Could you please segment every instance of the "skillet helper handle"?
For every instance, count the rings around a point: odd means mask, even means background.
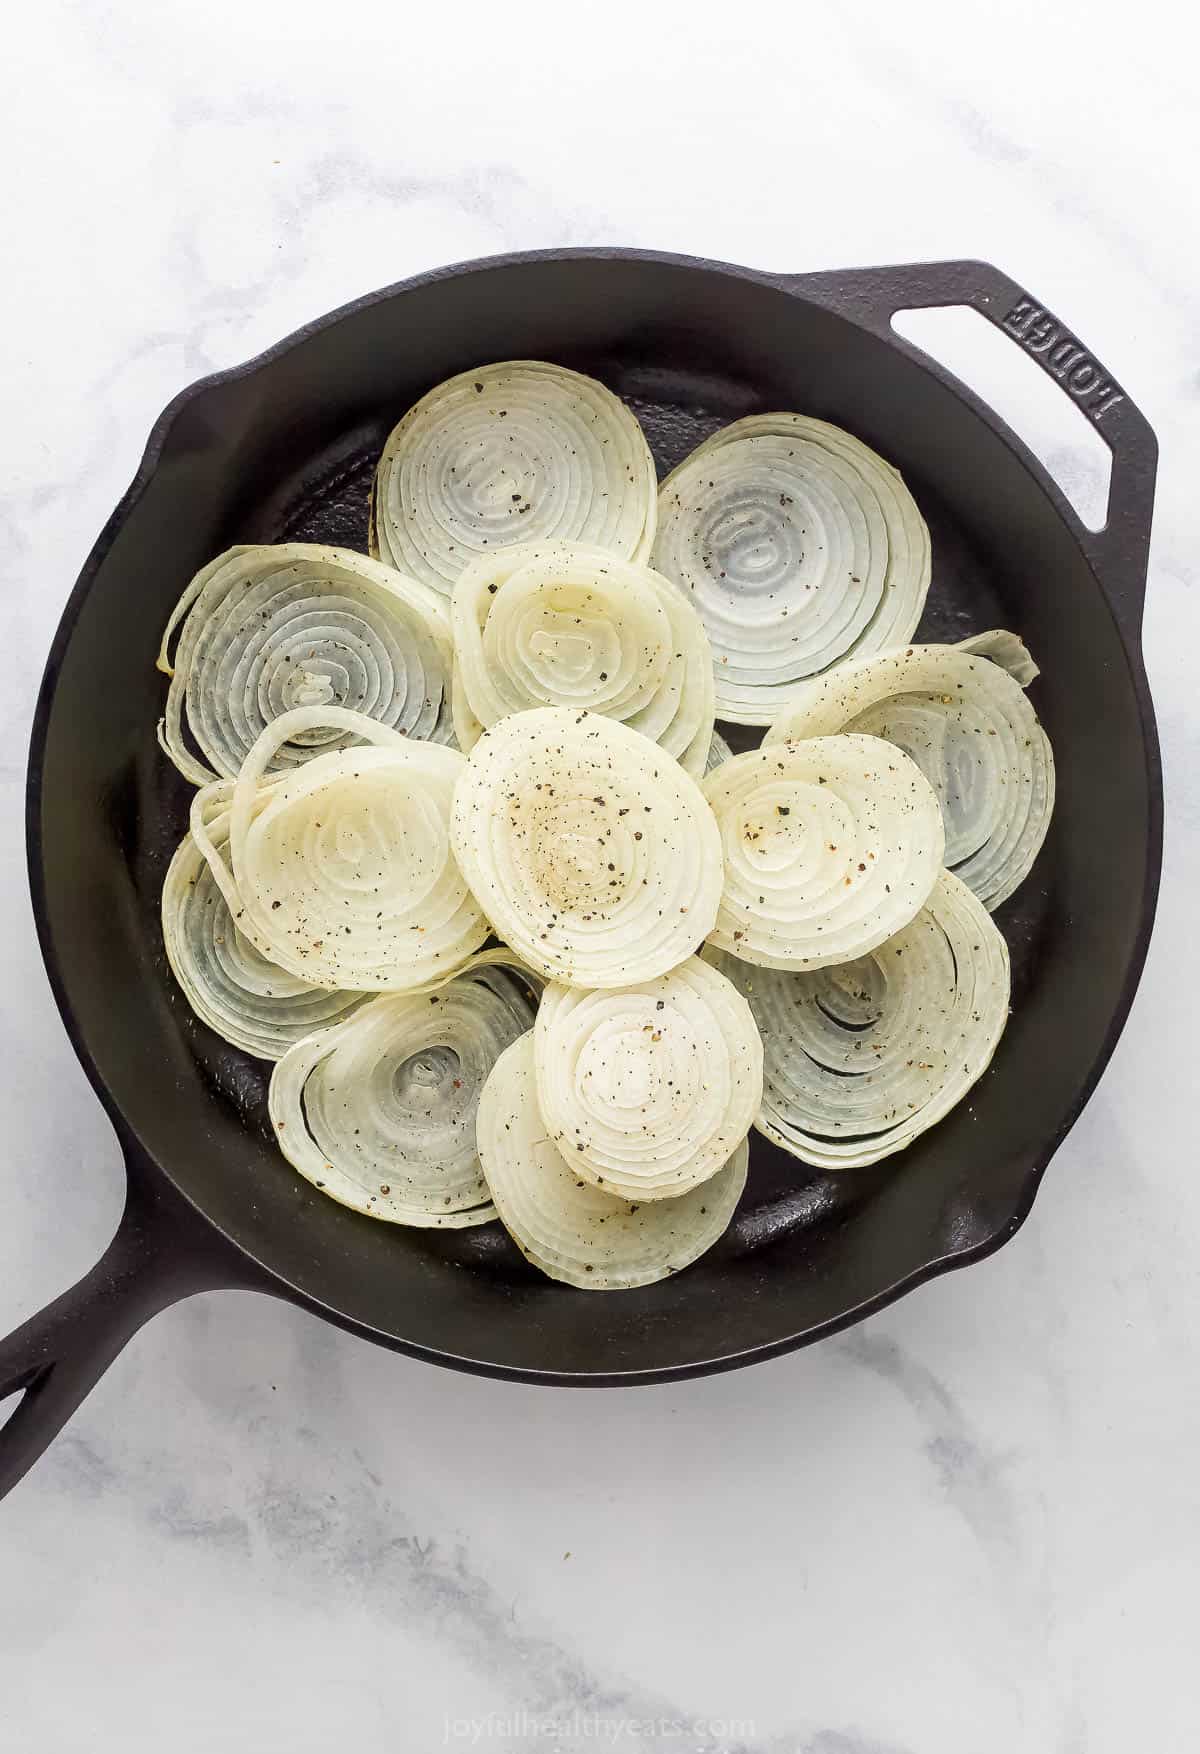
[[[1067,326],[1014,280],[987,262],[962,260],[787,276],[787,287],[866,327],[928,363],[930,357],[895,333],[891,319],[902,310],[968,305],[988,319],[1042,368],[1098,430],[1113,456],[1106,523],[1099,532],[1087,529],[1064,499],[1061,504],[1123,630],[1139,647],[1157,464],[1157,441],[1148,421],[1111,374]],[[933,361],[934,369],[961,389],[960,382]]]
[[[140,1163],[131,1148],[127,1153],[128,1182],[126,1204],[115,1235],[98,1263],[74,1286],[0,1342],[0,1409],[6,1397],[18,1392],[23,1397],[0,1429],[0,1498],[9,1492],[42,1454],[126,1343],[151,1316],[200,1290],[253,1285],[252,1268],[159,1177]]]

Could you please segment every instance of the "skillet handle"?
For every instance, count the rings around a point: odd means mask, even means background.
[[[1060,494],[1060,511],[1069,519],[1123,629],[1139,648],[1157,464],[1157,443],[1151,425],[1112,376],[1066,325],[1016,282],[991,264],[972,259],[786,276],[783,282],[791,289],[885,337],[962,392],[961,382],[893,329],[891,319],[900,310],[966,305],[982,314],[1034,359],[1099,431],[1113,455],[1106,524],[1099,532],[1087,529]]]
[[[153,1315],[197,1291],[229,1287],[264,1288],[265,1277],[189,1207],[167,1182],[127,1145],[128,1188],[125,1207],[115,1235],[97,1265],[77,1283],[0,1343],[0,1400],[19,1392],[23,1398],[0,1429],[0,1498],[9,1492],[42,1454],[129,1339]]]

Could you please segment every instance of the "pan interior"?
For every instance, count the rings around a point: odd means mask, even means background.
[[[1149,814],[1140,717],[1127,659],[1094,577],[1038,480],[971,408],[900,352],[772,284],[673,263],[619,260],[516,263],[400,291],[323,328],[249,373],[202,389],[176,415],[157,463],[108,545],[57,664],[47,726],[40,822],[48,929],[59,985],[96,1073],[142,1145],[212,1221],[308,1301],[387,1340],[480,1369],[591,1378],[703,1368],[786,1343],[845,1317],[938,1262],[980,1248],[1016,1227],[1042,1165],[1073,1115],[1103,1048],[1139,935]],[[529,1268],[498,1226],[448,1233],[399,1230],[340,1209],[299,1179],[275,1151],[265,1115],[269,1068],[221,1042],[191,1016],[166,967],[157,914],[162,875],[185,826],[190,790],[155,746],[163,689],[152,663],[164,616],[194,569],[229,542],[298,539],[366,549],[368,485],[387,430],[417,395],[451,371],[514,355],[551,357],[599,376],[635,408],[663,473],[717,427],[750,412],[792,406],[833,419],[876,445],[903,470],[932,528],[935,577],[919,638],[946,639],[1005,624],[1024,634],[1045,671],[1032,695],[1057,749],[1061,793],[1055,827],[1032,876],[997,916],[1014,956],[1014,1017],[992,1070],[964,1106],[902,1156],[870,1170],[820,1176],[754,1134],[748,1192],[725,1241],[679,1278],[638,1292],[600,1298],[549,1284]]]

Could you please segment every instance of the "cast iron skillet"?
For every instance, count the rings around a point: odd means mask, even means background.
[[[1121,1030],[1144,958],[1156,897],[1162,827],[1159,759],[1139,637],[1156,454],[1148,423],[1070,332],[997,269],[972,261],[790,277],[644,252],[599,250],[509,256],[424,275],[323,318],[253,362],[185,390],[156,423],[135,481],[100,536],[66,608],[48,663],[34,723],[28,781],[28,848],[35,911],[48,974],[73,1044],[118,1133],[128,1164],[128,1204],[110,1248],[85,1279],[0,1345],[0,1393],[25,1392],[0,1436],[0,1492],[18,1481],[142,1321],[176,1300],[206,1288],[246,1287],[285,1297],[357,1333],[424,1359],[482,1373],[557,1384],[625,1384],[716,1371],[786,1351],[861,1318],[934,1274],[979,1258],[1013,1235],[1029,1209],[1042,1171],[1091,1092]],[[999,917],[1014,955],[1014,1013],[991,1073],[950,1118],[881,1170],[820,1177],[755,1137],[750,1187],[729,1237],[698,1264],[668,1282],[618,1296],[587,1296],[538,1277],[497,1227],[437,1234],[376,1224],[321,1197],[277,1155],[265,1126],[264,1067],[222,1044],[190,1016],[165,967],[158,918],[160,879],[186,821],[187,788],[160,754],[153,734],[164,691],[153,662],[163,620],[193,570],[231,542],[296,537],[365,546],[367,484],[384,435],[399,414],[432,384],[477,362],[541,356],[594,372],[635,406],[664,470],[718,425],[755,410],[795,407],[848,426],[902,467],[933,529],[934,583],[923,635],[940,639],[1003,624],[1023,633],[1044,669],[1034,696],[1056,750],[1060,789],[1053,833],[1031,877]],[[1095,422],[1114,453],[1108,526],[1089,534],[1027,449],[986,407],[890,328],[899,308],[970,304],[1026,348]]]

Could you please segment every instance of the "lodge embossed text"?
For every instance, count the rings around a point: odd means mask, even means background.
[[[1050,313],[1028,298],[1021,298],[1006,315],[1002,325],[1043,368],[1062,383],[1090,419],[1098,423],[1109,410],[1124,399],[1123,393],[1073,335]]]

